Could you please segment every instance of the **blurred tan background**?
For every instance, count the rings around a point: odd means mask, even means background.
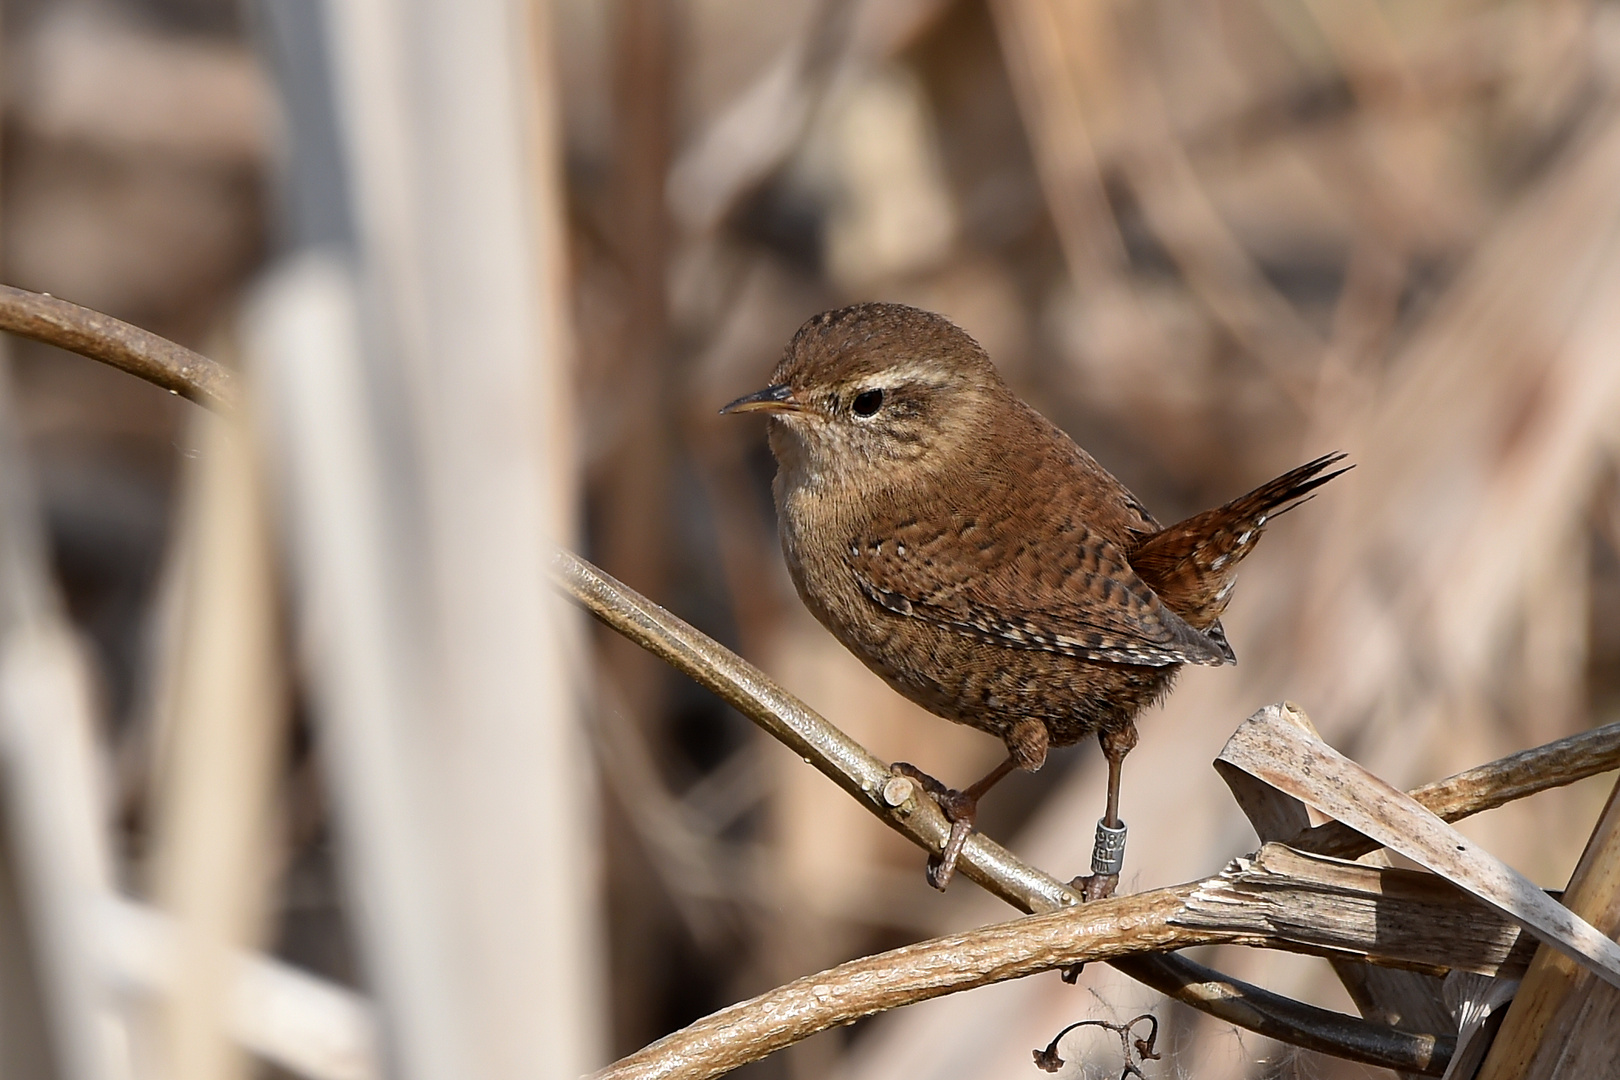
[[[588,558],[766,669],[877,753],[962,783],[1001,757],[998,742],[925,715],[884,688],[802,611],[779,561],[761,423],[715,415],[719,404],[759,387],[794,329],[816,311],[864,299],[898,300],[943,312],[981,340],[1010,382],[1169,521],[1219,503],[1318,453],[1346,449],[1358,468],[1268,531],[1225,620],[1240,666],[1188,672],[1168,705],[1145,716],[1124,783],[1131,889],[1202,876],[1254,842],[1209,763],[1232,728],[1263,703],[1297,700],[1332,744],[1405,787],[1620,716],[1620,7],[1589,1],[1173,0],[557,0],[532,103],[555,120],[561,188],[539,192],[561,221],[563,349],[545,354],[560,381],[570,533]],[[0,16],[5,136],[0,151],[0,279],[104,310],[229,362],[243,352],[243,308],[270,267],[334,233],[343,170],[321,164],[327,129],[364,141],[321,95],[320,5],[196,0],[5,0]],[[720,702],[594,626],[582,712],[592,754],[575,827],[598,861],[583,884],[601,918],[587,939],[604,1056],[619,1056],[712,1009],[851,956],[1011,914],[961,882],[942,898],[923,883],[923,858]],[[151,888],[164,711],[158,649],[186,554],[177,527],[201,445],[191,406],[86,360],[12,341],[13,411],[36,475],[54,575],[90,654],[101,707],[99,756],[119,882],[138,895]],[[1069,1021],[1156,1009],[1168,1027],[1152,1076],[1333,1078],[1377,1075],[1224,1028],[1099,968],[1070,988],[1049,976],[956,997],[826,1034],[739,1073],[751,1078],[1032,1076],[1028,1054]],[[332,777],[291,618],[264,921],[267,947],[295,965],[363,990],[376,987],[332,822]],[[1084,869],[1101,794],[1100,757],[1088,743],[1002,785],[984,805],[982,828],[1063,878]],[[1463,828],[1548,888],[1566,880],[1609,785],[1597,779],[1483,816]],[[1333,1008],[1353,1009],[1325,963],[1233,949],[1202,958],[1236,975]],[[54,1075],[13,1056],[6,1076]],[[480,359],[441,348],[447,366]]]

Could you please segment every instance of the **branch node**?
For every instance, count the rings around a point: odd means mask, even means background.
[[[902,776],[893,776],[882,787],[882,797],[884,802],[891,807],[899,808],[912,799],[916,787],[910,779]]]

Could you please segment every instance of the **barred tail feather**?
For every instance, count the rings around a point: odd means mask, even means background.
[[[1252,550],[1267,522],[1311,499],[1317,489],[1354,466],[1324,472],[1345,458],[1345,453],[1331,453],[1300,466],[1222,506],[1194,516],[1148,537],[1129,556],[1130,564],[1172,611],[1196,629],[1210,632],[1228,603],[1238,563]]]

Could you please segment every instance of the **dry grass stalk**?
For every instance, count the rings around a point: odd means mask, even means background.
[[[154,892],[187,932],[177,937],[176,978],[170,997],[159,1006],[157,1052],[167,1073],[183,1080],[226,1080],[248,1076],[248,1062],[226,1033],[233,950],[255,946],[263,935],[268,901],[272,796],[284,729],[272,558],[264,491],[247,432],[230,421],[200,413],[203,452],[193,481],[185,541],[180,546],[188,581],[184,589],[187,614],[172,656],[174,690],[162,761],[156,764],[161,801],[152,857]]]

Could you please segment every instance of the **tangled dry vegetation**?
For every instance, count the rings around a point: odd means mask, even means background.
[[[595,1074],[603,1080],[658,1077],[709,1080],[842,1024],[931,999],[1056,969],[1071,984],[1096,960],[1215,1018],[1344,1060],[1445,1077],[1587,1076],[1613,1057],[1612,1029],[1590,1022],[1620,1003],[1620,948],[1610,938],[1620,894],[1620,800],[1608,803],[1560,902],[1444,824],[1620,766],[1620,723],[1562,739],[1403,794],[1325,744],[1299,708],[1286,703],[1256,712],[1229,740],[1214,764],[1265,846],[1204,881],[1092,902],[978,834],[961,850],[964,875],[1034,916],[863,957],[799,979],[692,1023]],[[390,1013],[386,977],[372,1003],[275,960],[230,948],[249,938],[225,924],[251,906],[256,806],[263,806],[277,694],[265,547],[242,391],[229,371],[165,339],[55,298],[0,286],[0,328],[117,366],[224,414],[227,423],[211,426],[195,542],[205,554],[191,571],[194,637],[178,668],[180,720],[164,790],[166,852],[155,906],[130,899],[107,878],[113,867],[98,832],[93,719],[77,650],[63,628],[26,522],[31,511],[17,458],[6,461],[12,525],[4,534],[7,657],[4,716],[23,889],[35,907],[52,1028],[74,1036],[82,1025],[115,1024],[152,1043],[161,1059],[208,1076],[207,1047],[234,1046],[318,1079],[376,1074]],[[937,853],[949,829],[939,808],[906,779],[733,653],[569,552],[552,555],[553,582],[615,631],[734,706],[901,834]],[[1190,946],[1236,944],[1325,956],[1368,1020],[1356,1021],[1223,976],[1179,955]],[[1158,1018],[1149,1012],[1122,1024],[1095,1018],[1068,1024],[1032,1057],[1045,1072],[1063,1070],[1063,1038],[1082,1027],[1111,1031],[1120,1038],[1123,1080],[1157,1059]],[[121,1050],[62,1039],[57,1047],[85,1077],[123,1072]],[[103,998],[102,981],[125,983],[153,1012],[144,1023]],[[1431,874],[1389,868],[1380,848],[1423,865]],[[69,945],[79,918],[96,932]],[[201,811],[233,806],[222,824]],[[1321,856],[1373,856],[1369,866]],[[41,903],[66,907],[40,918]]]
[[[897,299],[945,312],[981,340],[1016,387],[1125,480],[1163,520],[1205,507],[1322,450],[1348,450],[1357,471],[1272,530],[1246,569],[1227,621],[1238,668],[1189,674],[1164,709],[1145,717],[1124,785],[1135,893],[1200,879],[1256,845],[1251,824],[1209,767],[1237,721],[1270,701],[1302,701],[1327,742],[1402,789],[1620,719],[1620,23],[1612,6],[1580,0],[1400,4],[1363,0],[800,0],[770,6],[722,0],[555,3],[557,74],[539,90],[561,119],[562,187],[547,191],[569,255],[556,338],[574,342],[565,413],[580,460],[558,489],[584,506],[580,547],[597,565],[747,657],[874,753],[956,779],[975,775],[1001,753],[993,740],[939,723],[889,694],[802,612],[779,565],[760,429],[715,418],[716,406],[755,385],[808,314],[855,299]],[[1002,902],[963,887],[940,899],[923,885],[916,849],[714,697],[609,631],[591,638],[590,724],[601,816],[605,1040],[618,1057],[720,1008],[856,957],[1006,919]],[[275,94],[236,29],[204,42],[8,5],[3,252],[6,282],[81,300],[208,350],[237,351],[231,305],[261,264]],[[148,860],[163,828],[161,692],[151,629],[173,587],[155,585],[176,510],[185,418],[40,352],[17,351],[16,414],[39,477],[58,572],[107,692],[105,738],[118,876],[164,881]],[[744,1076],[963,1077],[1005,1073],[1085,1014],[1119,1024],[1153,1009],[1161,1025],[1146,1075],[1351,1077],[1367,1069],[1284,1047],[1165,998],[1105,964],[1088,965],[1078,990],[1048,975],[947,998],[803,1042]],[[263,915],[279,956],[354,984],[364,944],[330,839],[333,813],[308,717],[297,714],[273,778],[279,826]],[[1085,866],[1102,777],[1089,746],[995,793],[982,823],[1029,865],[1067,875]],[[1609,786],[1589,780],[1462,824],[1465,835],[1546,887],[1569,880]],[[1219,944],[1198,959],[1290,998],[1396,1022],[1377,974],[1348,985],[1316,959]],[[1439,1035],[1455,1020],[1431,998],[1408,1026]],[[291,694],[307,708],[309,673],[289,663]],[[181,100],[203,120],[172,122]]]

